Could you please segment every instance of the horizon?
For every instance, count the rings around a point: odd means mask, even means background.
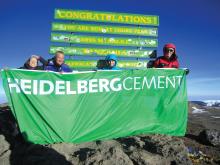
[[[174,43],[177,47],[177,51],[181,68],[189,68],[191,72],[187,76],[187,84],[189,101],[214,100],[220,100],[220,77],[219,62],[220,58],[219,54],[220,36],[220,2],[213,0],[208,2],[204,0],[184,1],[178,1],[170,0],[169,2],[159,1],[156,2],[152,0],[148,1],[140,0],[137,6],[137,1],[132,0],[122,1],[111,0],[110,2],[97,0],[92,2],[88,0],[83,2],[78,0],[65,2],[56,0],[52,5],[50,1],[38,2],[30,2],[26,0],[22,2],[11,0],[2,0],[0,8],[1,27],[0,33],[2,37],[0,44],[2,49],[1,62],[1,69],[7,66],[14,68],[20,67],[27,59],[32,54],[42,55],[45,59],[52,57],[48,53],[50,42],[51,23],[54,22],[54,12],[55,8],[82,10],[102,11],[139,14],[152,15],[158,15],[160,20],[158,29],[159,33],[158,38],[159,45],[157,50],[159,56],[162,55],[162,49],[164,44],[170,42]],[[0,80],[0,104],[5,97],[2,85],[2,80]]]

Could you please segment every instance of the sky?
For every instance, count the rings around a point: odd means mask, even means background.
[[[85,10],[104,11],[114,12],[133,13],[149,15],[158,15],[160,19],[159,32],[159,38],[158,55],[162,55],[163,44],[173,42],[176,46],[181,68],[190,68],[190,73],[187,77],[187,84],[189,100],[195,100],[220,99],[220,11],[220,0],[165,0],[115,0],[108,1],[98,0],[51,0],[37,1],[23,0],[19,1],[15,0],[0,0],[0,34],[1,38],[0,43],[1,52],[0,57],[0,69],[5,67],[16,68],[22,66],[28,57],[33,54],[42,55],[45,59],[52,57],[48,53],[50,42],[51,24],[54,20],[54,8]],[[0,103],[5,101],[1,79],[0,81]]]

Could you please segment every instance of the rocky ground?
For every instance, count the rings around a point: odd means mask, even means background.
[[[15,121],[7,105],[0,105],[0,164],[3,165],[13,164],[18,165],[22,164],[26,165],[35,164],[44,165],[55,164],[59,165],[72,164],[93,165],[91,164],[118,165],[143,165],[147,164],[152,165],[169,164],[173,165],[178,164],[220,164],[220,126],[219,128],[220,120],[220,108],[208,107],[194,103],[189,103],[189,117],[186,137],[173,137],[161,135],[141,135],[105,141],[101,141],[79,144],[71,144],[63,143],[47,145],[37,145],[24,142],[21,137],[17,135],[18,131],[16,127]]]

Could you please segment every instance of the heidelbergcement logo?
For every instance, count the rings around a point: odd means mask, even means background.
[[[109,80],[104,78],[84,80],[69,81],[57,80],[51,81],[53,80],[43,80],[21,79],[16,79],[8,78],[8,85],[11,93],[19,93],[29,95],[49,95],[53,94],[58,95],[71,95],[91,93],[108,92],[119,92],[124,90],[126,91],[130,91],[155,89],[159,89],[178,88],[181,84],[183,76],[153,76],[149,78],[145,76],[146,77],[136,77],[114,78]]]

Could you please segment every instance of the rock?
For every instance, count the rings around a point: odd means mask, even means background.
[[[2,135],[0,135],[0,155],[2,155],[10,149],[10,144],[6,141],[4,136]]]
[[[8,108],[7,106],[5,109],[1,109],[0,112],[0,134],[4,134],[4,136],[5,136],[10,139],[10,138],[14,138],[18,133],[19,132],[17,126],[17,125],[13,116],[11,112]]]
[[[11,165],[10,157],[11,153],[11,151],[9,150],[7,151],[2,155],[0,155],[0,164],[3,165]]]
[[[100,143],[95,142],[85,143],[79,144],[74,146],[73,149],[72,153],[70,153],[69,158],[68,160],[74,164],[97,164],[116,165],[114,164],[123,165],[133,165],[132,160],[130,160],[130,159],[126,153],[124,153],[123,149],[121,145],[121,144],[114,140],[107,140],[109,141],[104,141]]]
[[[160,155],[172,164],[191,164],[191,162],[189,158],[188,157],[188,152],[186,147],[181,139],[165,135],[155,135],[151,136],[142,136],[141,138],[145,143],[146,144],[142,147],[152,153],[158,154]]]
[[[8,165],[10,164],[10,155],[11,153],[10,148],[10,144],[6,141],[4,136],[2,135],[0,135],[0,160],[1,164]]]
[[[220,132],[214,129],[213,130],[209,129],[205,129],[207,130],[203,130],[202,133],[201,131],[198,137],[201,142],[205,144],[214,145],[212,146],[220,147]]]
[[[156,165],[167,164],[171,164],[170,161],[159,155],[156,155],[146,151],[136,150],[132,152],[131,153],[129,156],[132,161],[134,165]]]
[[[4,136],[2,135],[0,135],[0,155],[2,155],[7,151],[10,149],[10,144],[6,141]]]
[[[11,160],[12,164],[17,165],[29,164],[34,165],[52,165],[71,165],[71,163],[70,162],[66,160],[65,156],[60,153],[59,153],[53,149],[43,145],[32,144],[24,143],[19,143],[15,145],[12,151],[11,158]]]
[[[191,164],[191,162],[188,158],[186,148],[181,140],[167,136],[158,135],[146,136],[136,136],[121,138],[114,140],[103,141],[86,143],[78,144],[64,144],[62,143],[49,146],[54,149],[61,154],[65,156],[68,161],[74,164],[101,164],[120,165],[147,164],[151,165],[160,164]]]

